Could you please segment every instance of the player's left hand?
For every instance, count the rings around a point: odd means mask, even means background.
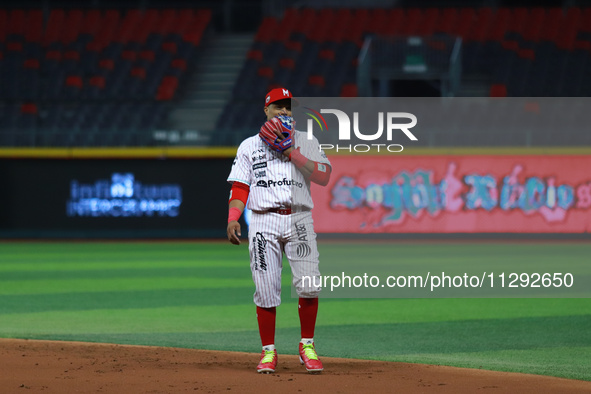
[[[267,121],[260,129],[259,136],[270,148],[278,152],[283,152],[292,147],[293,146],[292,133],[293,132],[295,123],[293,118],[283,115],[279,115]]]

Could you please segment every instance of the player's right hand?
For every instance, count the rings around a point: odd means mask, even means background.
[[[241,236],[241,227],[239,222],[237,221],[232,221],[228,223],[227,229],[227,233],[228,239],[232,244],[236,245],[240,245],[240,241],[239,237]]]

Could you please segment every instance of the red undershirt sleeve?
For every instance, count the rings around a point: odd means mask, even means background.
[[[230,194],[229,201],[231,201],[235,199],[237,199],[241,201],[246,205],[248,198],[250,187],[247,185],[243,183],[236,181],[234,182],[233,182]]]
[[[310,181],[318,184],[323,186],[327,185],[330,178],[331,171],[331,167],[327,164],[312,161],[314,164],[314,169],[310,177]],[[301,153],[299,149],[294,149],[289,156],[291,160],[298,169],[302,167],[307,163],[308,159]]]

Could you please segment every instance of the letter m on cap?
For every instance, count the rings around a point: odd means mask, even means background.
[[[283,93],[284,96],[288,96],[290,95],[289,90],[285,89],[282,89]]]

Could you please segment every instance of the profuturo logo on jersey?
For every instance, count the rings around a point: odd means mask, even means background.
[[[292,179],[290,180],[283,178],[282,180],[278,181],[270,180],[268,181],[268,185],[269,187],[280,186],[295,186],[299,188],[303,188],[303,184],[302,182],[298,182]]]
[[[417,124],[417,119],[414,114],[406,112],[377,112],[378,131],[370,133],[360,130],[359,121],[359,112],[353,112],[353,123],[346,112],[336,109],[321,109],[319,113],[307,107],[316,114],[306,113],[316,121],[322,132],[323,130],[322,123],[328,129],[326,121],[321,114],[330,114],[335,115],[338,123],[338,144],[320,144],[321,150],[328,150],[345,151],[363,153],[369,152],[372,148],[378,151],[385,149],[389,152],[395,153],[403,151],[403,146],[399,144],[372,143],[352,144],[351,128],[357,139],[364,141],[378,141],[382,137],[385,127],[387,141],[389,142],[393,140],[394,131],[400,131],[412,141],[418,141],[417,137],[409,130]],[[313,137],[314,124],[312,119],[307,119],[307,137],[310,141]],[[410,121],[406,123],[399,123],[398,119],[406,119]],[[340,142],[349,142],[349,144],[343,144]]]
[[[268,188],[266,187],[287,186],[294,186],[300,188],[301,188],[305,185],[302,183],[292,179],[290,180],[283,178],[283,179],[278,181],[272,180],[264,181],[266,180],[259,180],[256,184],[257,187],[263,187]]]

